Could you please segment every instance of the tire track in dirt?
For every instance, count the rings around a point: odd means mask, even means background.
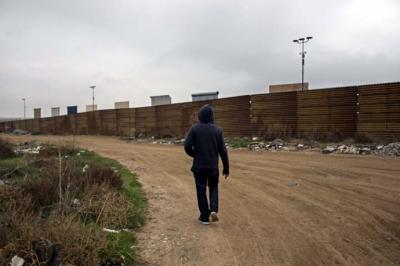
[[[139,248],[142,258],[152,265],[375,265],[400,265],[400,257],[400,160],[395,158],[383,158],[371,156],[326,156],[315,153],[273,153],[238,150],[230,151],[232,175],[228,181],[220,180],[220,222],[207,227],[199,224],[194,182],[190,170],[190,162],[180,146],[169,146],[129,143],[110,137],[79,136],[75,138],[82,147],[93,149],[100,154],[119,160],[133,171],[137,172],[149,199],[150,209],[148,222],[139,233]],[[71,141],[71,137],[40,136],[12,137],[15,141],[35,139],[57,142]]]

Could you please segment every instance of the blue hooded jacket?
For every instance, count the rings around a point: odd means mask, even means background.
[[[198,115],[199,122],[192,126],[186,137],[184,148],[186,153],[193,158],[192,172],[204,170],[214,170],[218,171],[218,165],[219,157],[220,155],[223,165],[223,174],[229,174],[229,160],[224,141],[222,130],[217,127],[214,123],[214,113],[213,108],[209,105],[205,105],[199,110]]]

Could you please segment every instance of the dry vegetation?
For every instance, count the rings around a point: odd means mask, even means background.
[[[0,186],[0,259],[1,265],[7,265],[15,254],[23,258],[27,263],[37,265],[44,260],[58,259],[63,263],[69,263],[75,265],[100,265],[103,260],[110,259],[130,264],[136,262],[135,252],[132,247],[136,241],[132,230],[143,224],[146,205],[146,201],[134,174],[116,162],[108,159],[102,158],[93,153],[85,151],[81,152],[74,149],[47,146],[39,154],[18,156],[11,154],[3,157],[3,148],[1,148],[3,160],[0,160],[0,176],[5,184]],[[40,257],[33,247],[33,241],[40,243],[49,239],[54,245],[52,255],[45,252],[44,259]],[[117,234],[103,232],[102,228],[109,228],[115,230],[124,230]]]
[[[14,155],[13,148],[13,146],[8,142],[1,139],[0,140],[0,159],[3,159],[11,157]]]

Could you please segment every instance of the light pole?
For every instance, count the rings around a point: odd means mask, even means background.
[[[90,86],[90,87],[92,90],[92,111],[96,111],[94,109],[94,103],[95,99],[94,92],[96,86],[92,85],[94,86]]]
[[[22,99],[24,106],[24,121],[26,118],[26,98],[22,98]]]
[[[305,57],[306,51],[304,51],[304,44],[308,42],[314,37],[310,36],[309,36],[305,38],[300,38],[292,41],[294,42],[302,45],[302,52],[300,54],[302,58],[302,92],[304,89],[304,71]]]

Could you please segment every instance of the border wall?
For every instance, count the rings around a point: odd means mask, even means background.
[[[322,89],[296,92],[289,92],[249,95],[205,101],[173,104],[149,107],[102,110],[54,117],[12,121],[0,123],[0,131],[7,131],[19,128],[35,133],[64,135],[110,135],[148,137],[184,137],[191,125],[197,121],[197,112],[201,106],[207,103],[214,107],[216,124],[222,128],[226,137],[249,137],[254,136],[277,137],[294,137],[324,139],[339,139],[362,135],[379,138],[392,139],[400,139],[400,82],[390,83]]]

